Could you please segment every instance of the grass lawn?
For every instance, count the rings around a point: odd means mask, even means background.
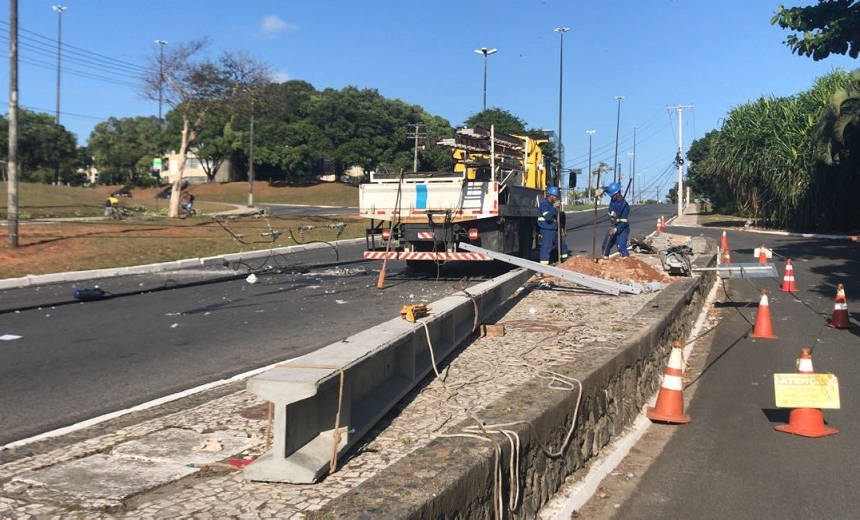
[[[122,198],[121,203],[134,211],[134,218],[120,221],[103,219],[103,203],[108,194],[119,187],[80,188],[21,183],[18,187],[19,224],[18,229],[18,248],[9,247],[8,226],[0,226],[0,278],[13,278],[25,275],[126,266],[282,247],[304,243],[363,237],[367,220],[358,218],[357,209],[335,218],[312,217],[287,219],[260,215],[217,217],[212,213],[233,210],[247,210],[248,183],[192,185],[189,190],[196,195],[195,207],[202,215],[191,219],[165,219],[167,200],[154,198],[159,189],[134,189],[130,198]],[[254,204],[274,203],[358,207],[358,188],[350,185],[327,183],[304,187],[286,186],[281,187],[259,182],[254,185]],[[7,219],[7,184],[0,185],[0,213]],[[74,218],[79,220],[36,220]]]

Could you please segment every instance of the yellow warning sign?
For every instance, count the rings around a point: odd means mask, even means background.
[[[837,377],[832,374],[774,374],[774,383],[776,406],[783,408],[805,408],[840,409],[838,382]]]

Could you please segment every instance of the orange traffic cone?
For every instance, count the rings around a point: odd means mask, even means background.
[[[731,262],[730,252],[727,240],[726,232],[723,231],[720,248],[719,247],[718,262],[720,264],[730,264]]]
[[[829,327],[840,329],[846,329],[851,327],[847,307],[847,302],[843,284],[838,284],[834,308],[831,320],[828,324]]]
[[[652,421],[676,424],[685,424],[690,422],[690,417],[683,412],[683,383],[682,378],[684,369],[683,364],[683,352],[680,342],[676,341],[673,346],[668,363],[665,369],[663,378],[656,402],[655,407],[649,407],[646,411],[646,416]]]
[[[763,289],[761,292],[761,297],[756,318],[753,332],[750,337],[765,339],[777,339],[773,332],[768,300],[767,291]]]
[[[837,429],[825,426],[823,415],[821,409],[811,408],[794,408],[790,413],[788,424],[775,427],[775,430],[802,436],[811,437],[821,437],[838,433]],[[797,374],[814,374],[812,364],[811,349],[803,347],[800,357],[797,361]]]
[[[660,218],[658,218],[656,224],[656,232],[661,232],[662,230],[662,223]]]
[[[661,218],[661,228],[665,228],[666,226],[666,222],[664,216],[661,215],[660,220]]]
[[[762,245],[759,249],[758,258],[759,264],[766,264],[767,262],[767,254],[766,249],[764,245]]]
[[[795,281],[791,259],[787,259],[782,286],[781,286],[780,290],[786,292],[797,292],[797,289]]]

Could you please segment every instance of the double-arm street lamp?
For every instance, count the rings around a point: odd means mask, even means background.
[[[484,57],[483,87],[483,111],[485,111],[487,107],[487,70],[488,56],[497,52],[497,49],[488,49],[485,47],[473,51],[478,54],[482,54]]]

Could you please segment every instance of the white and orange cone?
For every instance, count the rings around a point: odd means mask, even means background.
[[[718,255],[718,264],[730,264],[731,262],[730,252],[726,233],[727,232],[723,231],[720,245]]]
[[[783,282],[780,290],[784,292],[797,292],[796,282],[795,279],[791,259],[787,259],[784,275]]]
[[[843,284],[838,284],[833,313],[828,326],[832,328],[842,329],[846,329],[851,327],[848,313],[846,297]]]
[[[680,342],[675,341],[664,374],[659,393],[654,407],[649,407],[646,411],[646,415],[651,421],[675,424],[685,424],[691,421],[690,416],[684,413],[683,392],[683,374],[684,370],[683,353]]]
[[[656,232],[661,232],[662,230],[662,223],[660,218],[658,218],[656,224]]]
[[[819,437],[831,435],[838,433],[838,429],[826,427],[821,409],[813,408],[795,408],[790,412],[788,424],[775,427],[775,430],[796,435],[808,437]],[[797,374],[814,374],[811,355],[811,349],[807,348],[803,348],[800,356],[797,360]]]
[[[758,259],[759,264],[766,264],[767,262],[767,251],[764,245],[763,245],[759,248]]]
[[[760,302],[756,316],[754,328],[750,337],[762,339],[777,339],[773,332],[772,322],[770,313],[768,296],[766,290],[762,289]]]

